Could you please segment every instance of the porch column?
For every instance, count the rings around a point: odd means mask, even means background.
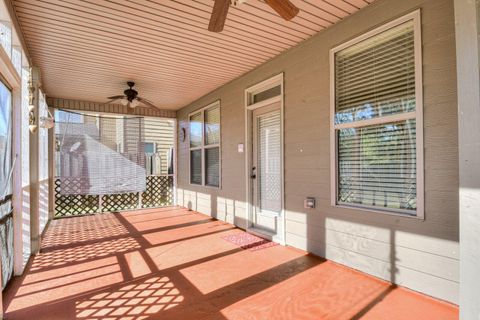
[[[480,81],[479,64],[480,6],[478,1],[470,0],[454,0],[456,27],[457,73],[458,100],[459,150],[459,204],[460,238],[460,318],[464,320],[480,320],[480,252],[479,248],[480,242]]]
[[[22,136],[23,132],[22,119],[22,113],[24,112],[22,102],[22,93],[21,86],[20,86],[13,89],[13,155],[15,163],[13,173],[13,193],[14,195],[13,202],[13,265],[14,275],[21,275],[23,272],[24,263],[23,250],[23,211],[23,176],[22,163],[23,159],[22,148]]]
[[[49,190],[48,194],[49,194],[48,204],[49,210],[48,219],[49,221],[54,218],[55,208],[55,178],[56,174],[55,169],[56,171],[55,162],[56,164],[55,151],[56,146],[55,141],[55,129],[49,129],[48,132],[48,168],[49,186]],[[54,108],[49,107],[49,111],[54,117]]]
[[[39,185],[39,132],[40,128],[38,127],[35,133],[30,132],[30,211],[30,226],[31,248],[31,254],[37,254],[40,249],[39,217],[39,192],[40,194]],[[35,67],[31,67],[30,85],[34,87],[34,114],[37,126],[39,125],[39,97],[40,75],[39,69]]]

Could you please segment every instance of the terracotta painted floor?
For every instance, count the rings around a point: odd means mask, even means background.
[[[310,255],[302,251],[282,246],[268,246],[259,250],[245,250],[223,238],[244,232],[231,225],[182,208],[165,208],[56,220],[52,222],[44,238],[42,252],[30,262],[25,275],[12,281],[5,292],[4,305],[7,319],[51,320],[60,319],[128,320],[151,319],[296,319],[423,319],[458,319],[458,311],[456,307],[404,289],[392,287],[387,283],[348,268]]]

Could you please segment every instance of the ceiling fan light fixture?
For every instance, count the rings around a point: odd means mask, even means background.
[[[135,99],[130,102],[130,106],[131,108],[135,108],[139,105],[139,101],[136,99]]]
[[[123,106],[127,106],[129,102],[125,97],[121,99],[120,102]]]

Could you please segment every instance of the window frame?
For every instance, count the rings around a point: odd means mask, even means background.
[[[188,145],[189,179],[189,184],[193,186],[200,186],[208,188],[221,189],[222,187],[222,163],[221,132],[221,118],[221,101],[217,100],[205,106],[192,112],[188,114]],[[216,107],[218,107],[220,112],[219,138],[219,142],[216,144],[212,144],[206,145],[205,130],[205,111]],[[206,160],[205,162],[206,154],[206,150],[219,147],[219,186],[210,185],[206,184]],[[202,123],[202,130],[201,145],[197,147],[192,147],[190,142],[191,136],[190,132],[191,122],[190,120],[192,116],[199,113],[201,114]],[[201,172],[202,180],[201,184],[192,183],[191,168],[192,167],[191,160],[191,152],[196,150],[201,150]]]
[[[421,11],[419,9],[384,24],[335,47],[330,50],[330,137],[331,183],[331,206],[336,207],[384,214],[417,219],[424,220],[425,216],[424,209],[424,158],[423,111],[423,91],[422,68],[422,49],[421,26]],[[413,20],[414,40],[415,86],[415,111],[380,117],[372,119],[356,121],[345,123],[335,124],[336,95],[335,84],[336,77],[335,70],[335,56],[337,52],[350,47],[390,29]],[[364,205],[342,203],[338,201],[338,144],[337,131],[341,129],[363,127],[400,121],[410,119],[416,119],[416,187],[417,207],[415,211],[398,209],[386,208]]]

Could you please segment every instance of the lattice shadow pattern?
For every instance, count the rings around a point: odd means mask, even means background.
[[[76,302],[76,319],[103,320],[120,320],[124,319],[133,320],[142,320],[151,319],[161,311],[170,309],[180,304],[184,298],[171,280],[167,277],[152,277],[143,281],[139,281],[129,285],[124,286],[116,290],[107,291],[95,295],[89,298]]]

